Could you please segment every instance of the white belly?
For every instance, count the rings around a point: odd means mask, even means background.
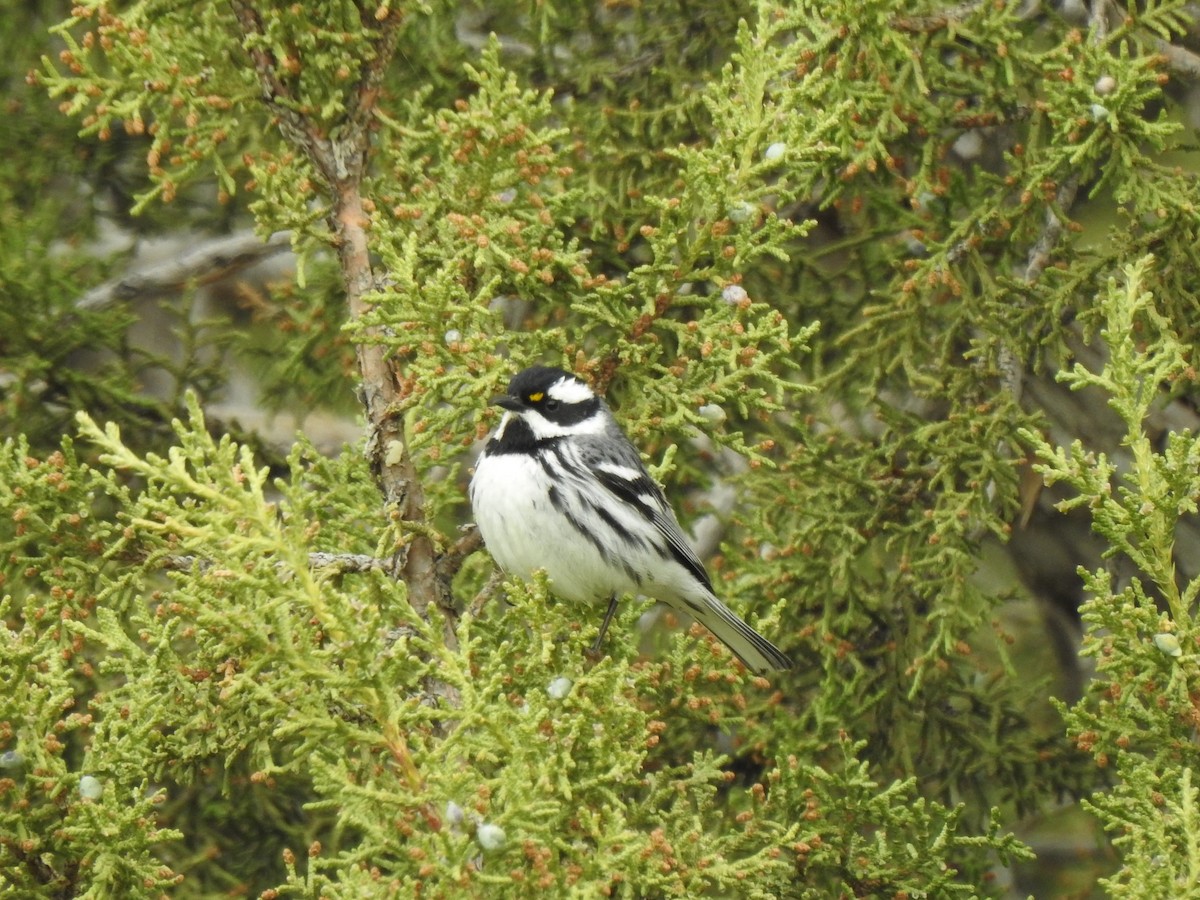
[[[505,573],[527,579],[538,569],[545,569],[556,594],[565,600],[578,603],[594,603],[605,600],[613,594],[635,593],[642,589],[622,566],[609,563],[595,545],[585,538],[551,502],[545,474],[538,462],[522,453],[482,457],[478,464],[471,485],[471,498],[476,520],[487,548]]]

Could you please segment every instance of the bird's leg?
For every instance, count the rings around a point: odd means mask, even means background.
[[[610,597],[609,603],[597,636],[590,649],[591,654],[598,654],[609,626],[617,608],[617,596],[614,592]]]

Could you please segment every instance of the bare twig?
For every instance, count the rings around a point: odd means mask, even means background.
[[[978,9],[983,6],[986,0],[970,0],[955,6],[924,15],[905,15],[894,17],[891,24],[899,30],[922,33],[937,31],[967,18]]]
[[[504,574],[498,569],[494,569],[487,581],[469,604],[468,609],[471,615],[477,617],[481,612],[483,608],[503,582]]]
[[[308,554],[309,567],[315,569],[335,569],[341,573],[351,573],[360,574],[375,570],[387,570],[386,562],[365,554],[340,554],[325,552],[313,552]]]
[[[1088,19],[1091,43],[1101,44],[1107,36],[1109,29],[1109,0],[1091,0]]]
[[[1061,217],[1073,205],[1079,184],[1079,175],[1073,172],[1059,186],[1053,204],[1046,209],[1043,227],[1038,238],[1029,251],[1023,277],[1027,284],[1035,283],[1050,263],[1052,255],[1060,240],[1064,229],[1064,223]],[[1019,405],[1024,393],[1024,367],[1008,344],[1002,344],[999,350],[998,363],[1004,388]]]
[[[447,584],[451,581],[466,559],[482,546],[482,537],[476,525],[468,525],[463,528],[461,537],[447,550],[443,553],[437,563],[438,576]]]
[[[1200,80],[1200,54],[1158,38],[1155,44],[1156,48],[1163,57],[1168,69],[1175,74],[1195,80]]]
[[[389,567],[388,561],[379,559],[366,554],[344,554],[325,552],[313,552],[308,554],[308,566],[312,569],[331,569],[341,573],[349,573],[360,574],[375,570],[387,571]],[[213,561],[192,555],[172,555],[161,557],[158,562],[162,569],[169,571],[190,571],[195,569],[201,573],[211,572],[214,566]]]
[[[118,303],[149,295],[176,291],[190,284],[206,284],[222,279],[287,250],[290,246],[290,232],[278,232],[265,241],[253,232],[242,232],[203,241],[178,257],[104,283],[88,291],[75,305],[81,311],[98,311]]]
[[[1054,204],[1046,210],[1043,228],[1038,239],[1029,251],[1023,279],[1028,283],[1035,282],[1048,265],[1052,254],[1061,237],[1064,225],[1059,213],[1069,210],[1073,204],[1079,185],[1079,175],[1073,172],[1059,185]]]

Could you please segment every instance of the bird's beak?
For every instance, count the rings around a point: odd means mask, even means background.
[[[504,394],[493,397],[491,401],[491,405],[500,407],[507,410],[515,412],[521,411],[524,407],[519,399],[508,394]]]

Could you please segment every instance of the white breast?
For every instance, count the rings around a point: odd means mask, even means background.
[[[548,477],[537,460],[525,454],[502,454],[481,457],[471,483],[470,492],[476,520],[488,550],[506,573],[528,579],[536,569],[545,569],[556,595],[569,602],[594,603],[605,600],[613,593],[637,593],[638,585],[623,569],[608,562],[594,544],[587,540],[551,502]]]

